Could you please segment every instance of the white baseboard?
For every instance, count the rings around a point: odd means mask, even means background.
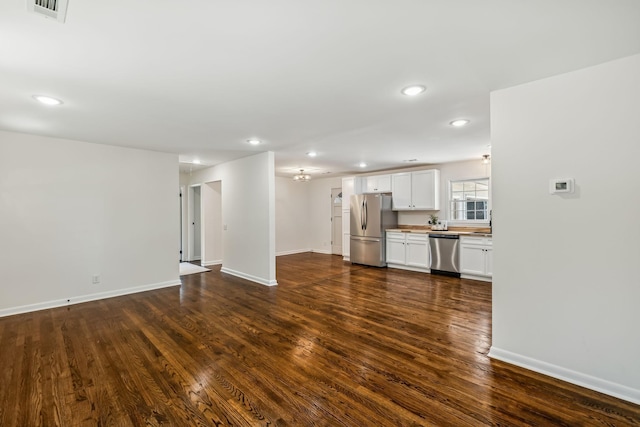
[[[220,265],[222,264],[222,260],[214,260],[210,261],[205,261],[201,262],[201,266],[205,267],[208,266],[216,265]]]
[[[9,308],[0,310],[0,317],[2,317],[54,308],[70,305],[99,300],[158,289],[168,287],[181,285],[180,280],[174,281],[170,281],[135,287],[78,296],[32,304]]]
[[[430,273],[430,269],[426,268],[415,267],[403,265],[395,264],[389,264],[388,262],[387,267],[390,268],[399,269],[417,272],[428,273]]]
[[[331,250],[315,249],[311,249],[311,252],[315,253],[324,254],[332,255],[332,254]]]
[[[464,279],[470,279],[475,280],[488,282],[492,282],[492,277],[480,276],[465,274],[461,274],[461,278]]]
[[[296,249],[298,250],[281,251],[276,253],[276,256],[283,256],[296,254],[301,253],[310,252],[313,250],[309,249]]]
[[[492,346],[488,355],[492,358],[505,362],[574,384],[596,391],[622,399],[636,404],[640,404],[640,390],[628,387],[623,385],[575,371],[515,353]]]
[[[222,267],[221,272],[251,281],[267,286],[277,286],[277,280],[268,280],[251,275],[241,272],[230,269],[226,267]]]
[[[283,256],[309,252],[323,254],[332,255],[332,254],[331,250],[317,249],[297,249],[299,250],[281,251],[276,253],[276,256]]]

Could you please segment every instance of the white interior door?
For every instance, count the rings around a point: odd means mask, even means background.
[[[333,188],[331,191],[332,215],[332,254],[342,255],[342,188]]]
[[[202,249],[201,226],[201,190],[200,186],[193,187],[193,204],[191,226],[191,230],[190,234],[192,237],[191,242],[192,242],[190,254],[190,261],[194,261],[201,260]]]
[[[179,214],[180,220],[180,229],[179,236],[180,240],[179,245],[179,261],[182,262],[186,259],[185,255],[185,243],[184,245],[185,239],[184,231],[185,215],[185,200],[186,198],[184,185],[179,188],[179,202],[180,216]]]

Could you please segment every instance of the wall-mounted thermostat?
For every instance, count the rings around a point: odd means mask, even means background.
[[[550,194],[569,193],[574,193],[574,179],[551,179],[549,189]]]

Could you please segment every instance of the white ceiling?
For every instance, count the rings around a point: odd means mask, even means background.
[[[276,152],[276,173],[288,175],[303,167],[313,175],[369,171],[477,158],[490,151],[489,104],[490,91],[640,53],[640,0],[352,0],[348,1],[258,0],[130,0],[92,1],[70,0],[65,24],[28,12],[24,0],[1,0],[0,5],[0,129],[114,145],[178,153],[183,163],[198,158],[206,166],[268,150]],[[65,101],[60,107],[45,107],[32,100],[34,94],[50,95]],[[412,99],[399,93],[402,87],[416,83],[427,86],[427,92]],[[466,117],[472,122],[464,128],[450,127],[449,121]],[[255,136],[265,143],[255,148],[245,142]],[[319,153],[314,160],[305,155],[312,149]],[[369,163],[366,169],[357,168],[360,160]]]

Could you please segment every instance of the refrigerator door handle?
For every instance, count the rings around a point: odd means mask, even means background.
[[[365,213],[364,227],[365,231],[367,229],[368,217],[368,204],[365,198],[364,205],[364,215]]]
[[[360,213],[360,217],[361,215],[360,222],[361,230],[365,231],[364,230],[364,208],[365,202],[363,198],[361,205]]]

